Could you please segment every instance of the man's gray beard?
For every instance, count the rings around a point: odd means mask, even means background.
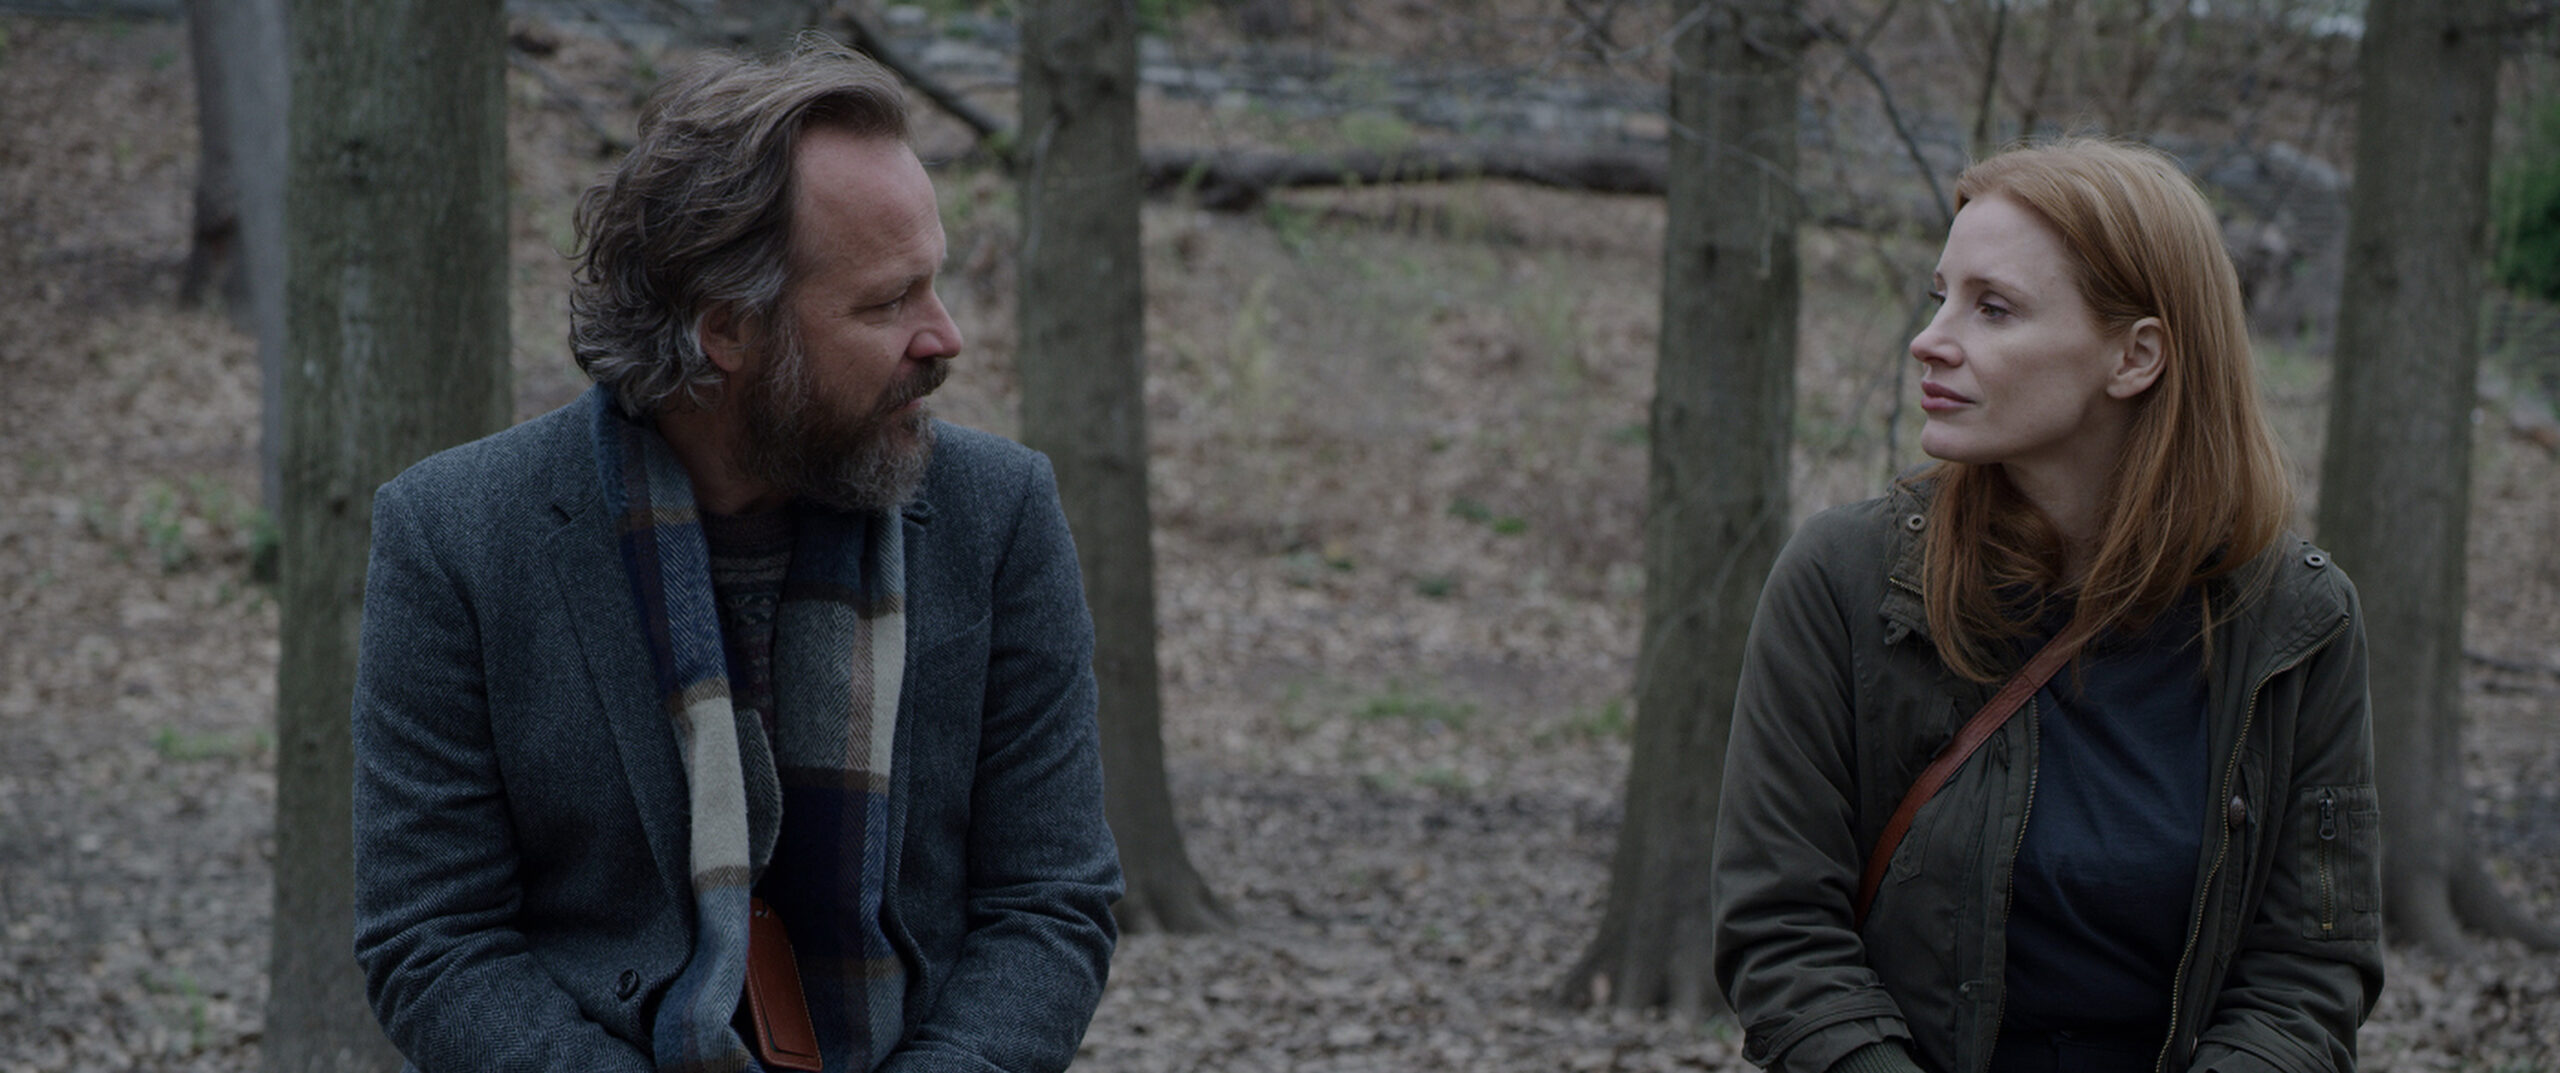
[[[737,463],[747,476],[797,497],[842,511],[861,512],[898,509],[913,498],[929,466],[935,437],[930,417],[921,410],[899,415],[895,411],[939,386],[947,374],[948,361],[936,361],[924,377],[888,385],[872,412],[855,415],[833,412],[815,396],[798,336],[786,326],[771,334],[761,370],[744,386],[744,422]]]

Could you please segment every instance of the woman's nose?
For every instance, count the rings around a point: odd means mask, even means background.
[[[1952,365],[1960,359],[1960,352],[1949,335],[1940,327],[1938,315],[1933,315],[1930,321],[1910,342],[1909,349],[1911,356],[1925,364],[1938,365]]]

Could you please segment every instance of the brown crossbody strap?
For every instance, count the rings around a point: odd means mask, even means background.
[[[1983,743],[1996,733],[2033,693],[2040,689],[2079,649],[2081,639],[2077,631],[2068,627],[2047,643],[1963,727],[1919,775],[1886,824],[1864,868],[1853,909],[1853,927],[1862,928],[1895,851],[1909,829],[1918,811]]]

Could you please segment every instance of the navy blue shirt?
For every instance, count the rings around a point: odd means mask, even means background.
[[[2030,809],[2011,884],[2002,1032],[2166,1033],[2173,977],[2183,947],[2209,808],[2206,685],[2192,599],[2133,636],[2112,632],[2094,641],[2037,694],[2038,766]]]

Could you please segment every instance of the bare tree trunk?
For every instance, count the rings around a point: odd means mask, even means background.
[[[2462,952],[2464,924],[2553,946],[2555,936],[2498,898],[2468,840],[2460,765],[2460,672],[2471,461],[2471,413],[2475,406],[2482,249],[2488,218],[2487,180],[2499,50],[2492,31],[2498,0],[2372,0],[2360,49],[2356,161],[2319,510],[2319,536],[2358,580],[2372,651],[2370,676],[2378,786],[2387,826],[2384,902],[2396,935],[2449,954]]]
[[[222,77],[225,65],[216,27],[222,5],[214,0],[188,0],[186,17],[196,94],[199,140],[198,170],[194,190],[190,248],[182,269],[179,300],[192,306],[206,301],[210,294],[219,294],[236,320],[249,316],[247,278],[239,263],[240,222],[238,200],[233,174],[231,123],[233,118]]]
[[[1019,7],[1022,38],[1023,224],[1018,309],[1024,437],[1053,458],[1095,621],[1107,816],[1121,854],[1128,890],[1114,912],[1126,930],[1200,931],[1222,923],[1225,915],[1188,859],[1175,818],[1163,763],[1144,406],[1144,347],[1136,112],[1135,0],[1039,0]]]
[[[1991,155],[1994,110],[2001,78],[2003,48],[2011,18],[2009,0],[1994,0],[1994,19],[1981,86],[1977,99],[1974,122],[1968,144],[1973,158],[1982,159]]]
[[[1660,341],[1651,423],[1644,628],[1637,683],[1637,718],[1625,810],[1600,933],[1561,986],[1567,1002],[1668,1008],[1693,1017],[1723,1008],[1711,972],[1708,872],[1725,749],[1745,636],[1761,585],[1785,537],[1799,288],[1796,230],[1802,207],[1794,185],[1800,66],[1806,31],[1787,0],[1681,0],[1672,81],[1672,130]]]
[[[293,66],[289,311],[282,559],[274,925],[265,1047],[268,1070],[283,1072],[395,1069],[400,1062],[375,1025],[352,954],[349,716],[372,496],[376,486],[428,452],[503,428],[508,412],[503,62],[504,30],[499,0],[293,0],[291,29]]]
[[[287,58],[283,0],[189,0],[187,14],[196,80],[202,164],[197,183],[195,238],[180,291],[192,301],[219,277],[233,315],[257,337],[262,377],[261,504],[271,519],[280,511],[280,467],[282,432],[281,367],[284,344],[284,190],[287,165]],[[272,582],[276,566],[271,558],[252,565],[258,576]]]

